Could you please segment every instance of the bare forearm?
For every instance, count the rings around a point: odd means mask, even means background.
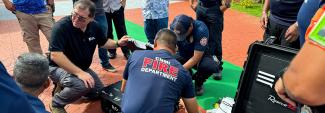
[[[225,5],[221,5],[223,6],[220,6],[220,10],[224,12],[228,9]]]
[[[2,0],[4,4],[6,7],[7,9],[7,5],[8,6],[12,5],[12,2],[8,0]]]
[[[7,0],[1,0],[4,2],[2,3],[7,3],[11,1]]]
[[[62,52],[51,52],[51,60],[53,60],[58,66],[62,68],[68,72],[76,75],[77,77],[78,75],[77,73],[83,72],[83,70],[82,70],[71,62]]]
[[[223,0],[222,3],[222,5],[220,7],[221,11],[223,11],[223,12],[227,10],[227,9],[231,7],[231,0]]]
[[[199,113],[198,106],[197,102],[195,98],[185,99],[187,98],[182,98],[183,101],[185,105],[185,107],[188,113]]]
[[[267,14],[270,8],[270,0],[265,0],[265,2],[263,8],[263,12],[261,13],[266,13]]]
[[[122,93],[124,93],[127,80],[123,79],[122,82],[121,89],[120,89]]]
[[[54,4],[54,0],[47,0],[47,4],[53,5]]]
[[[190,69],[200,61],[198,60],[197,60],[192,57],[193,58],[191,58],[184,64],[183,65],[184,68],[188,70]]]
[[[314,106],[321,105],[325,104],[325,99],[322,98],[325,93],[319,85],[318,86],[315,84],[320,84],[316,82],[318,81],[310,77],[309,78],[311,79],[306,79],[302,80],[301,77],[297,77],[303,75],[298,72],[296,72],[291,69],[288,69],[288,70],[284,76],[283,80],[285,88],[286,93],[291,99],[303,104],[310,105]],[[310,75],[312,75],[312,73],[307,74]],[[291,78],[295,76],[296,78]],[[303,80],[303,84],[302,82]]]
[[[126,0],[120,0],[120,2],[123,8],[124,7],[125,9],[126,1]]]
[[[103,47],[102,45],[101,48],[112,49],[114,49],[118,47],[117,42],[119,41],[115,41],[111,39],[108,39],[108,40]]]
[[[194,51],[194,55],[184,64],[183,65],[184,68],[188,70],[192,68],[194,65],[198,64],[203,56],[204,52],[196,50]]]
[[[192,5],[194,2],[194,0],[189,0],[190,5]]]
[[[325,87],[324,89],[325,83],[325,79],[324,75],[325,71],[324,69],[325,65],[325,59],[324,61],[325,55],[324,50],[321,50],[320,48],[310,44],[306,42],[302,49],[300,51],[291,63],[286,73],[284,73],[283,78],[284,85],[286,89],[286,91],[292,99],[304,104],[311,105],[318,105],[325,104],[325,98],[323,98],[325,94]]]

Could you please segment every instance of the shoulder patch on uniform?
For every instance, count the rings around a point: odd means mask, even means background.
[[[202,46],[206,46],[208,42],[208,39],[205,37],[203,37],[200,41],[200,43]]]

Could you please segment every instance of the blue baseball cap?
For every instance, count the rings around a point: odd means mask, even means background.
[[[177,41],[184,41],[186,38],[186,34],[188,31],[191,25],[193,20],[192,17],[187,16],[187,15],[182,14],[177,16],[176,16],[170,26],[170,29],[176,33],[177,37]]]

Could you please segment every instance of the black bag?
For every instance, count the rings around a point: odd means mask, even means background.
[[[122,82],[123,81],[119,81],[113,84],[103,88],[103,90],[101,92],[101,106],[102,110],[106,113],[121,113],[121,108],[122,94],[120,90]]]
[[[232,109],[232,113],[297,113],[296,108],[295,108],[283,101],[277,95],[274,89],[275,82],[279,77],[281,71],[288,66],[290,62],[296,54],[297,50],[291,48],[274,45],[269,45],[273,43],[267,40],[265,43],[259,42],[255,42],[250,45],[248,52],[248,57],[244,64],[244,68],[238,86],[236,94],[234,107]]]

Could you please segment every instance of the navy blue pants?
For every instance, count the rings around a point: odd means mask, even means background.
[[[167,18],[153,19],[145,19],[144,24],[144,30],[147,37],[149,43],[154,44],[154,41],[156,33],[161,29],[169,27],[168,26],[168,16]]]
[[[122,38],[125,35],[127,35],[126,25],[125,24],[124,7],[121,7],[120,9],[112,13],[109,13],[105,12],[105,13],[107,20],[107,27],[108,25],[107,34],[108,38],[113,39],[113,25],[114,23],[114,25],[117,36],[118,39]],[[126,54],[130,52],[128,48],[125,46],[120,48],[124,54]],[[109,49],[107,50],[111,53],[116,53],[116,49]],[[113,24],[112,25],[112,20],[113,22]]]
[[[205,81],[214,73],[215,73],[219,72],[218,67],[219,69],[219,62],[215,62],[212,57],[211,55],[204,55],[199,63],[195,66],[193,68],[197,70],[197,72],[193,74],[192,72],[192,77],[195,81],[195,85],[198,86],[202,86]],[[176,58],[181,64],[185,64],[189,59],[185,59],[185,58],[177,54],[176,53]]]

